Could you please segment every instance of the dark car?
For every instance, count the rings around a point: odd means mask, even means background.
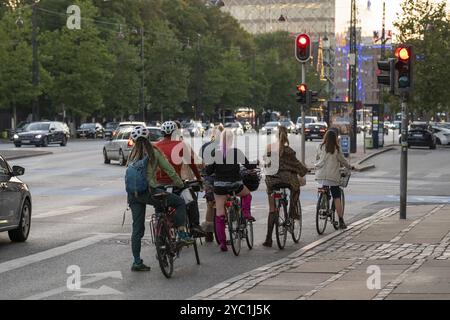
[[[327,126],[326,124],[314,123],[310,123],[312,124],[305,125],[305,140],[309,140],[313,141],[313,139],[323,139],[324,136],[327,131]]]
[[[26,128],[29,123],[30,125],[30,122],[23,121],[18,124],[17,125],[15,129],[11,129],[10,134],[10,140],[13,141],[14,139],[14,134],[20,133],[25,131]]]
[[[429,147],[431,149],[436,149],[436,139],[433,133],[427,129],[426,129],[422,127],[413,127],[408,133],[407,144],[408,142],[408,147],[415,146]]]
[[[113,136],[115,132],[119,125],[119,122],[107,122],[104,128],[104,136],[105,138],[109,138]]]
[[[70,134],[67,130],[66,126],[60,122],[33,122],[26,126],[25,131],[20,133],[16,133],[13,137],[13,140],[16,147],[20,147],[23,145],[34,145],[37,147],[41,146],[46,147],[50,144],[59,144],[66,147]]]
[[[104,137],[105,133],[104,134],[104,129],[102,125],[98,123],[83,123],[76,132],[76,137],[79,138],[83,137],[87,138],[91,138],[95,139],[99,137]]]
[[[28,186],[19,179],[17,177],[24,174],[25,169],[15,165],[11,170],[11,168],[4,158],[0,154],[0,232],[8,231],[9,237],[13,242],[23,242],[27,240],[30,231],[31,221],[31,195],[29,191]]]

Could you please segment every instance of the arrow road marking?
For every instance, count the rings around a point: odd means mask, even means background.
[[[123,293],[107,286],[103,286],[98,289],[82,288],[86,285],[100,281],[110,278],[123,280],[121,271],[110,271],[112,272],[99,273],[84,275],[84,277],[90,277],[90,279],[82,280],[81,283],[81,288],[78,290],[70,290],[65,286],[54,289],[38,294],[28,297],[22,300],[39,300],[47,298],[56,295],[61,294],[67,291],[70,292],[75,292],[80,293],[76,296],[83,296],[106,295],[113,295],[123,294]]]

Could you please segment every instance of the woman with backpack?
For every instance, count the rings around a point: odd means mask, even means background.
[[[295,219],[299,218],[296,206],[300,195],[300,178],[305,176],[308,171],[307,167],[300,161],[296,158],[296,153],[289,145],[288,132],[286,127],[278,126],[278,141],[267,146],[266,161],[266,182],[269,207],[268,223],[266,239],[262,246],[268,247],[272,247],[272,234],[276,222],[277,216],[274,199],[272,197],[273,190],[280,184],[285,184],[289,185],[291,194],[289,200],[290,204],[289,208],[290,216]]]
[[[145,222],[146,204],[154,205],[156,211],[158,211],[160,203],[152,195],[166,192],[164,190],[157,188],[156,176],[157,168],[163,170],[172,180],[174,185],[181,188],[185,185],[163,154],[149,142],[149,131],[146,127],[138,126],[131,132],[131,137],[135,143],[128,160],[128,166],[126,176],[126,187],[128,195],[128,204],[131,209],[133,218],[131,243],[134,260],[131,271],[150,271],[150,267],[146,266],[140,256],[141,246],[141,240],[144,235],[145,227]],[[186,244],[192,243],[192,239],[186,231],[186,206],[184,200],[175,194],[169,193],[167,197],[167,204],[176,210],[174,222],[177,228],[180,241]]]

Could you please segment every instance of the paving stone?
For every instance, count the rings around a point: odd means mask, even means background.
[[[336,273],[349,266],[354,262],[352,261],[346,261],[326,260],[322,260],[318,261],[314,261],[308,262],[296,268],[289,270],[289,272],[300,272],[304,273],[308,272],[313,273]]]

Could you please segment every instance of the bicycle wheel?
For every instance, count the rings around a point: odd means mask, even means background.
[[[240,254],[241,244],[240,215],[240,210],[234,205],[228,209],[228,228],[230,239],[231,244],[233,252],[237,257]]]
[[[281,200],[278,202],[280,203],[278,209],[278,217],[276,221],[276,234],[277,244],[280,250],[284,249],[286,243],[287,237],[287,228],[286,224],[289,218],[288,214],[287,205],[288,204]],[[280,212],[281,207],[282,208],[282,212]]]
[[[296,218],[291,218],[292,224],[292,233],[291,233],[293,241],[297,244],[300,240],[302,229],[302,212],[300,200],[298,200],[296,208],[297,216]]]
[[[246,228],[245,233],[247,245],[250,250],[253,248],[254,242],[253,221],[247,221],[246,224]]]
[[[162,272],[166,278],[171,278],[173,271],[173,257],[171,241],[170,237],[170,233],[167,226],[163,221],[158,222],[156,239],[155,243],[156,247],[158,261]]]
[[[323,234],[326,228],[328,217],[327,215],[329,208],[328,198],[326,194],[322,193],[320,193],[316,208],[316,229],[319,235]]]

